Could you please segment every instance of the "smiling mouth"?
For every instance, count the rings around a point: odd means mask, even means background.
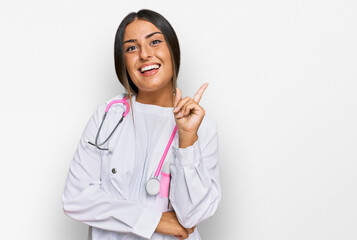
[[[146,74],[151,73],[157,71],[160,67],[162,65],[158,64],[151,64],[153,65],[148,65],[144,67],[140,68],[139,67],[139,72],[142,74]]]

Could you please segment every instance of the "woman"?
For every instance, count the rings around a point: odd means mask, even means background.
[[[158,13],[148,10],[141,10],[136,13],[131,13],[124,18],[118,29],[115,40],[115,66],[118,77],[126,90],[126,94],[122,94],[99,106],[86,127],[70,167],[63,196],[64,212],[71,217],[90,226],[90,239],[201,239],[195,226],[215,213],[220,199],[220,187],[217,160],[217,135],[215,123],[205,116],[205,110],[198,104],[208,84],[203,85],[192,99],[187,97],[182,99],[181,91],[175,86],[180,63],[180,53],[178,41],[175,32],[167,20]],[[113,100],[119,100],[126,97],[130,104],[114,104],[109,108],[104,122],[103,117],[106,106]],[[158,194],[151,192],[151,180],[155,175],[160,180]],[[130,110],[116,129],[118,120]],[[163,154],[167,148],[167,155]],[[161,168],[162,158],[164,162]]]

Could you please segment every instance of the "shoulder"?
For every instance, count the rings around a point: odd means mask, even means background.
[[[124,98],[126,95],[126,93],[122,93],[113,97],[98,105],[97,105],[95,113],[96,112],[101,112],[103,115],[103,113],[108,105],[112,103],[112,102],[116,100],[120,100]],[[118,108],[118,106],[123,105],[121,104],[113,104],[111,108],[110,107],[111,111]]]
[[[126,95],[126,93],[121,93],[109,99],[104,102],[100,103],[95,109],[93,115],[95,119],[101,119],[107,107],[114,101],[123,99]],[[114,104],[110,107],[110,111],[108,111],[108,114],[117,113],[121,113],[126,110],[125,105],[123,104]]]

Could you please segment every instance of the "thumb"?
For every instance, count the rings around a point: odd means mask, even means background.
[[[176,88],[176,92],[174,106],[175,108],[176,106],[181,99],[182,99],[182,95],[180,89],[178,88]]]

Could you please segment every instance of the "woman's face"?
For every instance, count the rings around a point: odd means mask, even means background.
[[[124,45],[125,65],[130,77],[139,90],[139,93],[146,92],[152,92],[160,90],[170,90],[172,93],[172,82],[173,72],[171,56],[170,52],[163,35],[159,29],[156,26],[149,22],[144,20],[136,19],[126,27],[124,34]]]

